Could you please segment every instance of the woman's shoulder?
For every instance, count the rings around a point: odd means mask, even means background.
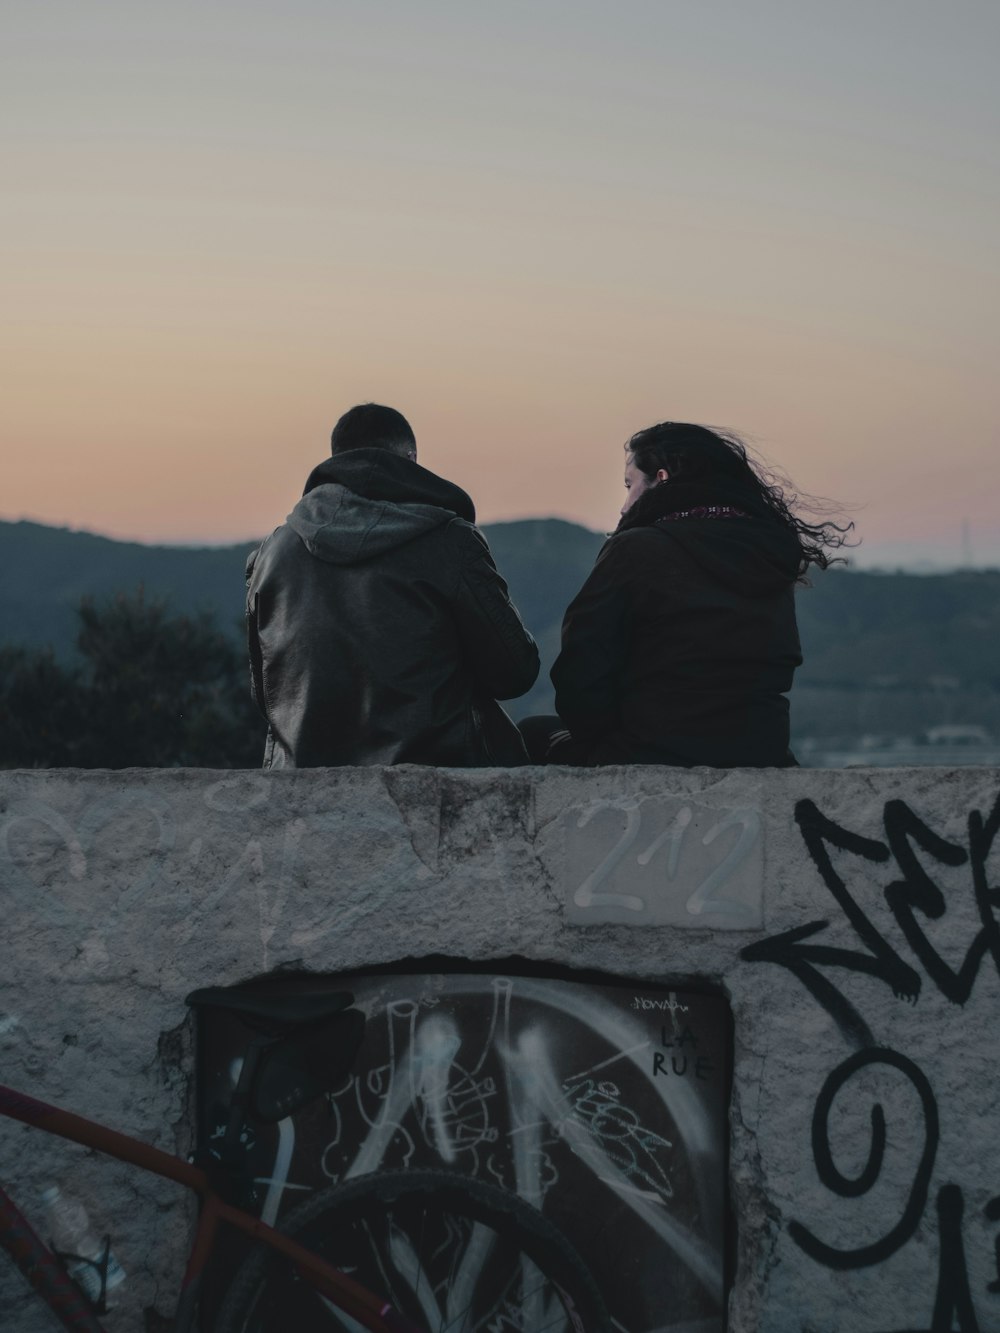
[[[682,544],[681,535],[676,529],[679,525],[657,523],[633,527],[610,535],[598,555],[598,560],[608,560],[620,562],[649,558],[651,552],[667,555],[670,551],[679,549]]]
[[[665,535],[655,527],[636,527],[612,534],[605,542],[598,555],[589,579],[595,583],[612,583],[623,588],[627,584],[646,585],[653,571],[661,578],[668,570],[685,565],[688,560],[683,543],[677,541],[669,534]]]
[[[662,540],[664,524],[630,528],[611,534],[605,542],[599,554],[599,558],[607,553],[620,554],[639,550],[647,546],[656,545]]]

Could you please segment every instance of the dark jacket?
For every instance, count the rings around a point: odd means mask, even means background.
[[[249,559],[247,567],[247,619],[253,695],[270,726],[264,767],[292,767],[413,763],[464,766],[523,761],[518,733],[494,701],[519,696],[531,687],[538,673],[538,651],[511,603],[486,542],[474,525],[473,503],[462,490],[411,461],[380,449],[358,449],[332,457],[315,468],[293,513]]]
[[[801,555],[797,534],[753,497],[731,486],[714,487],[710,493],[668,481],[644,493],[600,552],[592,574],[565,613],[561,652],[552,670],[558,713],[590,763],[638,762],[719,766],[783,766],[790,762],[788,691],[801,656],[793,596]],[[739,509],[744,516],[669,517],[711,505]]]

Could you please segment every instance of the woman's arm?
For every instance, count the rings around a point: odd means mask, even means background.
[[[619,537],[610,539],[601,550],[590,576],[567,610],[563,621],[561,650],[550,674],[556,690],[556,709],[575,739],[593,740],[613,729],[619,721],[623,674],[629,651],[630,618],[629,599],[630,542]]]

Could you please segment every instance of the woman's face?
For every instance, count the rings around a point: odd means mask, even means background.
[[[636,466],[634,455],[629,453],[626,460],[624,480],[626,491],[625,501],[620,511],[622,517],[626,513],[645,491],[668,479],[668,472],[665,468],[660,468],[652,480]]]

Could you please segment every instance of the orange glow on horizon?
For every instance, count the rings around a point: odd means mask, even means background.
[[[999,17],[984,13],[957,32],[947,14],[912,16],[904,63],[890,16],[871,11],[861,44],[848,18],[828,19],[820,45],[809,20],[769,1],[750,13],[734,6],[721,27],[707,15],[638,1],[627,15],[581,14],[571,36],[550,16],[506,14],[456,15],[435,0],[418,16],[391,5],[392,19],[295,5],[295,19],[262,1],[237,41],[222,17],[186,5],[148,16],[119,0],[92,14],[57,0],[58,28],[24,5],[12,23],[0,104],[19,133],[4,146],[7,206],[3,280],[0,513],[151,542],[227,543],[258,538],[285,518],[340,413],[358,401],[390,402],[413,422],[423,463],[468,489],[484,522],[555,514],[606,531],[620,507],[622,442],[637,429],[666,418],[726,426],[742,434],[806,491],[843,501],[874,550],[889,542],[947,546],[967,519],[982,552],[1000,561],[997,353],[1000,285],[988,125]]]

